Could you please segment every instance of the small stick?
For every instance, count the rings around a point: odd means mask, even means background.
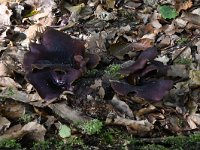
[[[187,44],[183,50],[181,50],[181,52],[177,55],[176,55],[174,59],[169,62],[170,66],[183,52],[190,46],[191,46],[191,45],[196,39],[200,37],[198,34],[197,36],[196,36]]]

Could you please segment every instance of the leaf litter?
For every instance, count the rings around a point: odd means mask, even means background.
[[[27,0],[23,1],[0,1],[0,85],[0,140],[15,139],[22,144],[26,143],[27,137],[31,144],[25,144],[25,149],[34,146],[34,141],[40,141],[47,140],[53,137],[58,141],[61,134],[63,143],[73,137],[77,141],[73,143],[67,143],[73,148],[87,146],[108,149],[108,144],[102,136],[107,134],[107,138],[115,135],[108,132],[115,128],[126,134],[140,138],[146,137],[153,138],[179,134],[194,133],[194,129],[199,132],[200,121],[199,108],[200,85],[199,64],[200,60],[199,35],[199,18],[200,14],[198,2],[189,0],[182,2],[178,0],[171,0],[170,3],[163,1],[154,1],[147,0],[143,2],[136,0],[113,0],[103,1],[95,0],[91,1],[85,0],[75,1],[71,0],[67,1],[62,0],[34,1]],[[92,135],[84,133],[79,127],[81,123],[88,122],[91,127],[86,128],[93,130],[92,119],[98,119],[96,127],[99,121],[104,126]],[[132,144],[123,143],[119,134],[116,138],[117,143],[113,143],[113,147],[120,142],[122,147],[132,147]],[[62,124],[67,133],[59,133],[58,123]],[[95,144],[85,142],[89,140],[96,140]],[[57,145],[50,144],[53,150]],[[172,146],[166,148],[176,148]],[[117,64],[120,68],[116,69]],[[79,141],[81,138],[84,142]]]

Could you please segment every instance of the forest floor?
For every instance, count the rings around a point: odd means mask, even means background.
[[[0,149],[31,149],[35,150],[64,149],[132,149],[151,150],[186,149],[195,150],[200,149],[200,69],[200,2],[195,0],[114,0],[11,0],[0,0]]]

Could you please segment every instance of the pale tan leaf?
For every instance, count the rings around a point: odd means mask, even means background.
[[[196,129],[197,127],[195,123],[191,118],[189,115],[187,118],[187,122],[189,125],[191,129]]]
[[[38,36],[42,33],[44,32],[45,28],[45,27],[40,24],[36,24],[29,26],[29,27],[26,31],[25,29],[25,33],[27,37],[29,40],[33,40],[37,38],[37,36]]]
[[[7,129],[7,127],[8,129],[11,123],[7,118],[0,116],[0,132],[1,132]]]
[[[0,77],[5,76],[9,76],[10,73],[8,69],[5,65],[5,63],[4,65],[2,61],[0,61]]]
[[[184,2],[181,1],[180,3],[180,1],[177,3],[175,7],[176,7],[177,12],[180,12],[182,10],[186,10],[192,7],[193,3],[192,4],[192,0],[189,0]]]
[[[139,110],[136,114],[138,116],[140,116],[151,113],[151,112],[155,111],[156,107],[153,105],[149,104],[148,106]]]
[[[12,78],[8,77],[0,77],[0,87],[8,87],[17,88],[21,88],[21,85],[14,81]]]
[[[44,141],[44,137],[46,132],[46,130],[43,125],[39,124],[36,122],[29,122],[29,123],[25,125],[22,127],[22,131],[27,132],[29,136],[29,138],[33,140],[34,141]]]
[[[113,119],[113,115],[110,119],[110,115],[106,120],[106,123],[109,124],[120,125],[128,127],[131,131],[136,132],[145,132],[150,131],[154,128],[153,124],[152,124],[147,120],[132,120],[124,118],[118,116],[114,118]]]
[[[199,126],[200,124],[200,114],[192,114],[194,115],[190,115],[190,119]]]
[[[3,25],[10,25],[11,24],[10,19],[11,14],[12,16],[12,11],[9,9],[8,8],[6,5],[2,4],[0,4],[0,26]]]
[[[24,137],[24,136],[28,134],[28,137],[34,141],[42,141],[44,140],[44,136],[46,132],[46,130],[43,125],[41,125],[36,122],[30,122],[25,125],[19,130],[14,132],[8,133],[6,133],[0,136],[0,141],[4,140],[13,139],[20,139]]]

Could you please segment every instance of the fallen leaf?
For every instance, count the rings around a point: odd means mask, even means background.
[[[189,74],[189,71],[187,70],[185,65],[177,64],[170,66],[167,72],[167,76],[175,77],[188,78]]]
[[[124,118],[117,116],[113,118],[109,118],[109,116],[106,120],[106,124],[120,125],[124,126],[128,128],[133,132],[140,133],[147,132],[151,131],[154,127],[148,120],[133,120]]]
[[[45,27],[40,24],[36,24],[29,26],[30,27],[26,30],[25,30],[24,34],[25,33],[27,38],[30,40],[35,40],[38,36],[39,38],[39,35],[45,31]]]
[[[140,116],[151,113],[152,112],[156,110],[156,107],[154,105],[150,104],[146,107],[141,109],[136,112],[136,116]]]
[[[26,0],[25,3],[33,7],[36,12],[38,12],[34,15],[29,17],[27,17],[31,20],[35,22],[37,22],[47,26],[50,26],[52,24],[53,20],[50,18],[53,18],[52,13],[52,9],[56,8],[56,3],[52,0]],[[46,19],[51,22],[49,22],[45,24],[44,23],[42,19],[46,18]]]
[[[58,133],[61,138],[66,138],[71,136],[71,130],[68,126],[61,124],[60,123],[59,133]]]
[[[131,118],[135,117],[133,115],[133,113],[129,106],[123,101],[121,101],[117,95],[114,95],[111,101],[110,102],[115,109],[120,112],[120,113],[125,114],[129,117]]]
[[[119,43],[121,42],[110,45],[109,50],[110,54],[118,58],[119,59],[123,60],[124,59],[124,55],[127,54],[128,54],[129,51],[132,51],[133,47],[132,48],[132,44],[128,43]]]
[[[0,26],[5,25],[11,25],[10,18],[12,14],[12,11],[9,9],[8,8],[6,5],[2,4],[0,4]]]
[[[70,108],[70,107],[63,103],[57,103],[53,104],[50,104],[48,107],[52,109],[52,111],[56,113],[59,116],[68,121],[76,123],[77,122],[85,121],[90,119],[90,118],[80,114],[82,113],[80,112],[79,112]]]
[[[199,126],[200,124],[200,114],[196,114],[198,113],[191,115],[189,117],[195,124]]]
[[[0,77],[7,76],[9,76],[11,73],[2,61],[0,61]]]
[[[198,70],[191,70],[189,71],[190,85],[193,86],[200,86],[200,71]]]
[[[5,87],[18,88],[22,88],[21,85],[14,81],[12,78],[8,77],[0,77],[0,87]]]
[[[187,122],[189,125],[191,129],[196,129],[197,127],[197,126],[193,120],[192,120],[190,116],[187,117]]]
[[[116,17],[114,13],[112,12],[108,12],[103,9],[101,5],[98,5],[94,13],[98,19],[107,21],[116,19]]]
[[[153,40],[148,38],[143,38],[138,41],[134,43],[133,42],[131,46],[133,47],[133,51],[139,51],[144,50],[148,48],[153,46]]]
[[[24,75],[24,70],[22,66],[22,61],[23,63],[24,53],[25,55],[26,51],[22,50],[18,47],[13,47],[6,49],[3,53],[1,59],[2,57],[2,61],[9,70],[14,71],[20,74]]]
[[[191,23],[195,25],[196,25],[200,26],[200,15],[194,14],[187,12],[183,12],[182,19],[186,20]]]
[[[10,102],[8,103],[7,103],[2,106],[0,106],[0,110],[1,114],[9,119],[13,120],[17,120],[25,114],[25,106],[23,104]]]
[[[28,134],[28,136],[27,137],[34,141],[44,141],[44,136],[46,132],[46,130],[43,125],[41,125],[36,122],[30,122],[25,125],[19,130],[14,132],[8,133],[6,133],[0,136],[0,141],[12,139],[20,139],[24,137],[24,136]]]
[[[44,141],[44,137],[46,133],[46,130],[43,125],[39,124],[36,122],[30,122],[28,123],[22,127],[22,132],[24,132],[28,134],[28,138],[32,139],[31,140],[39,142],[40,141]]]
[[[193,3],[192,4],[192,0],[185,1],[183,2],[179,0],[176,0],[176,2],[175,6],[178,13],[182,10],[186,10],[192,7]]]
[[[0,116],[0,132],[3,132],[8,129],[11,123],[7,118]]]

